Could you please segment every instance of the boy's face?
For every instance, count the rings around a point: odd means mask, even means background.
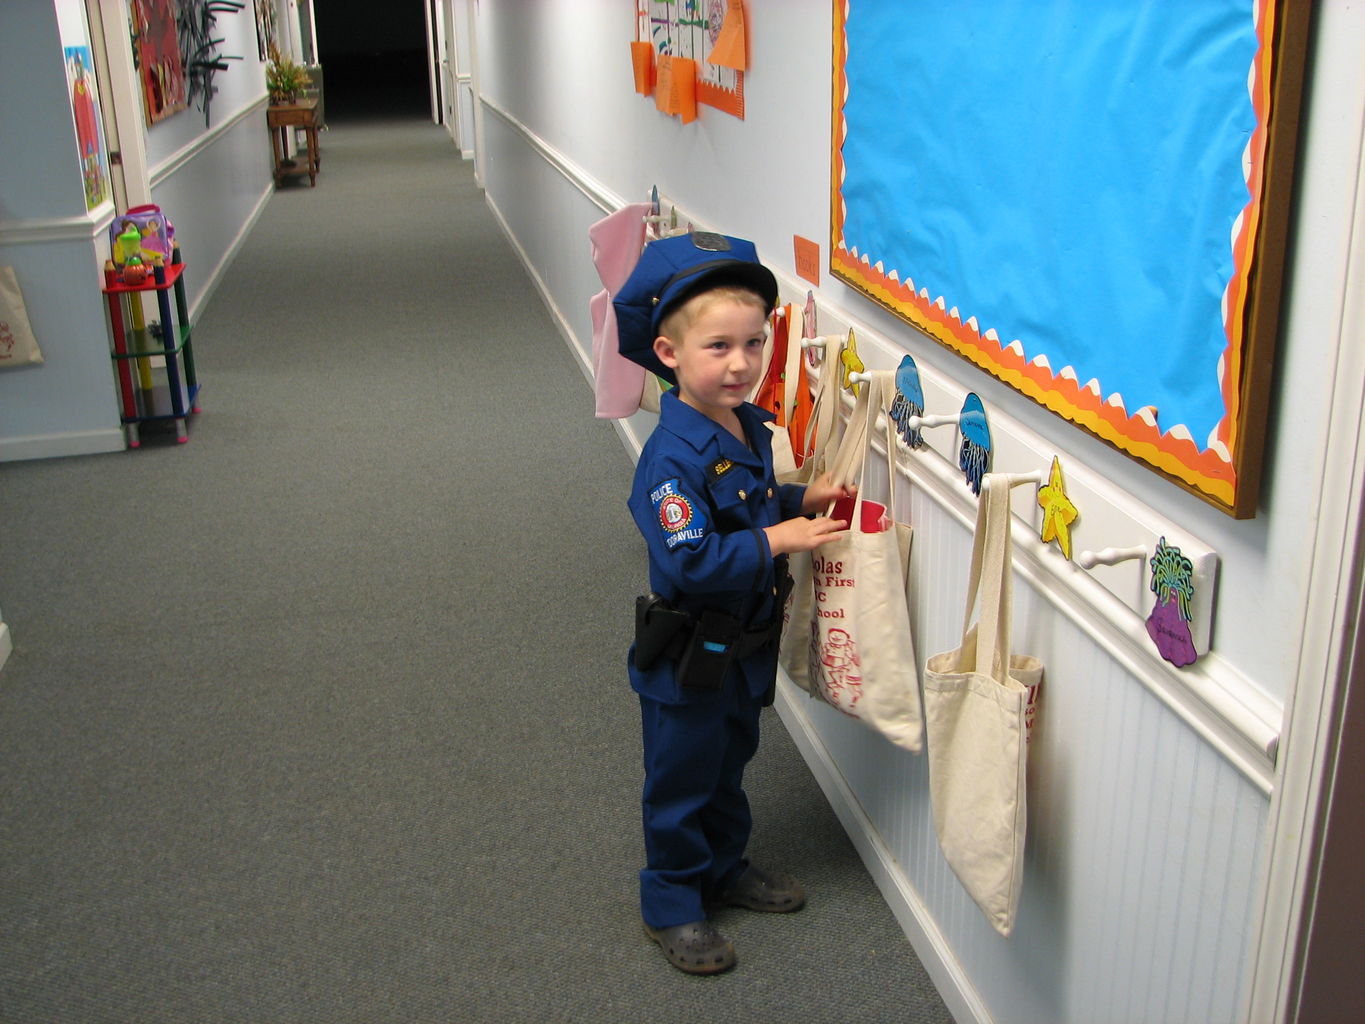
[[[676,342],[664,337],[656,338],[654,349],[661,362],[675,371],[681,400],[716,421],[726,422],[733,417],[733,410],[744,402],[757,381],[761,368],[766,322],[763,309],[727,296],[708,302]]]

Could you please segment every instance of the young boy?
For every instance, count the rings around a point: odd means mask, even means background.
[[[773,701],[779,632],[787,586],[787,553],[810,550],[838,536],[847,523],[809,516],[850,491],[823,478],[807,487],[775,483],[767,413],[745,401],[760,375],[767,318],[778,298],[776,279],[758,261],[752,242],[695,231],[648,244],[631,276],[614,300],[621,353],[676,386],[662,396],[659,423],[641,453],[628,506],[648,545],[651,595],[640,600],[628,672],[641,704],[645,774],[642,804],[647,864],[640,876],[641,909],[645,930],[674,966],[688,973],[709,974],[734,966],[735,948],[706,920],[708,906],[737,906],[764,912],[792,912],[804,905],[804,892],[795,879],[762,871],[744,858],[752,820],[742,785],[743,770],[758,748],[760,709]]]

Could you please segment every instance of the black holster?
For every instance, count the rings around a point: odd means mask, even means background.
[[[648,670],[672,650],[675,658],[693,621],[692,615],[674,608],[659,594],[653,592],[635,598],[635,635],[634,664],[639,670]]]
[[[637,669],[647,671],[664,658],[677,661],[677,681],[684,688],[715,691],[722,688],[726,674],[736,659],[747,657],[780,642],[784,601],[791,587],[791,578],[784,572],[779,582],[773,618],[762,626],[746,629],[742,620],[725,612],[706,610],[697,615],[674,608],[659,594],[651,593],[636,598],[634,663]]]

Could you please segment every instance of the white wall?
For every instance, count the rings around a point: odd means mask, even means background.
[[[267,97],[264,81],[264,64],[259,58],[254,17],[250,5],[237,14],[219,14],[212,38],[222,38],[218,53],[242,59],[228,61],[228,70],[216,73],[212,81],[218,91],[209,103],[209,126],[196,105],[147,128],[146,147],[153,199],[172,218],[187,266],[185,281],[193,317],[271,193],[271,154],[264,114]]]
[[[789,700],[784,714],[945,994],[968,1017],[1008,1020],[1232,1020],[1245,1010],[1263,892],[1269,809],[1279,778],[1273,756],[1284,708],[1320,680],[1295,678],[1316,653],[1305,646],[1311,570],[1332,538],[1320,536],[1321,506],[1348,467],[1325,464],[1329,434],[1360,409],[1328,401],[1340,350],[1352,223],[1339,198],[1355,194],[1365,116],[1364,9],[1327,0],[1316,17],[1298,177],[1300,188],[1261,503],[1256,519],[1235,522],[1013,392],[824,274],[817,295],[823,331],[855,325],[866,363],[887,370],[908,350],[941,396],[980,393],[1001,441],[994,469],[1015,472],[1047,468],[1041,457],[1054,452],[1091,497],[1078,543],[1091,548],[1133,542],[1103,531],[1118,522],[1163,525],[1218,553],[1221,571],[1211,655],[1183,673],[1156,659],[1128,614],[1038,544],[1020,544],[1016,628],[1020,642],[1048,663],[1044,719],[1033,755],[1030,859],[1018,929],[1009,941],[989,933],[946,869],[932,839],[923,763],[877,743],[836,713]],[[754,239],[792,297],[804,293],[793,268],[792,235],[828,242],[831,17],[828,3],[750,0],[751,54],[744,122],[704,107],[697,122],[684,126],[633,93],[627,44],[633,35],[630,7],[613,0],[527,0],[477,8],[477,58],[487,194],[584,364],[590,337],[586,301],[600,286],[590,260],[585,228],[605,210],[641,198],[652,184],[705,226]],[[906,461],[904,481],[917,532],[912,584],[919,656],[951,647],[958,629],[970,506],[932,458]],[[626,425],[626,444],[637,446],[651,425],[643,414]]]
[[[54,5],[30,1],[0,5],[0,91],[10,98],[0,109],[0,205],[0,263],[13,266],[45,363],[0,372],[0,458],[107,451],[123,448],[102,305],[100,267],[92,246],[112,212],[112,204],[86,212],[62,46],[86,43],[89,38],[62,38]]]
[[[112,202],[87,213],[84,201],[61,47],[89,42],[80,0],[27,0],[0,5],[0,94],[24,100],[0,104],[0,138],[24,142],[0,146],[0,263],[14,265],[45,364],[0,372],[0,461],[115,451],[124,447],[101,288],[101,267],[108,254],[106,229],[114,213]],[[221,53],[244,58],[216,76],[211,126],[205,129],[203,112],[192,108],[145,129],[148,180],[140,186],[173,217],[189,268],[185,277],[193,317],[271,192],[269,139],[264,124],[265,86],[256,45],[254,20],[249,7],[239,14],[220,15],[214,38],[223,38]],[[108,4],[105,16],[118,25],[127,25],[126,4]],[[125,133],[125,148],[138,133]],[[121,45],[128,45],[126,30],[119,34]]]

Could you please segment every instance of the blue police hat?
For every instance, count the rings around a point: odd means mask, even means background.
[[[755,247],[751,241],[714,233],[696,231],[647,243],[630,277],[614,297],[620,354],[671,383],[677,383],[673,371],[661,362],[652,350],[661,319],[670,309],[703,288],[732,283],[749,288],[763,299],[769,313],[776,304],[779,290],[774,275],[758,261]]]

